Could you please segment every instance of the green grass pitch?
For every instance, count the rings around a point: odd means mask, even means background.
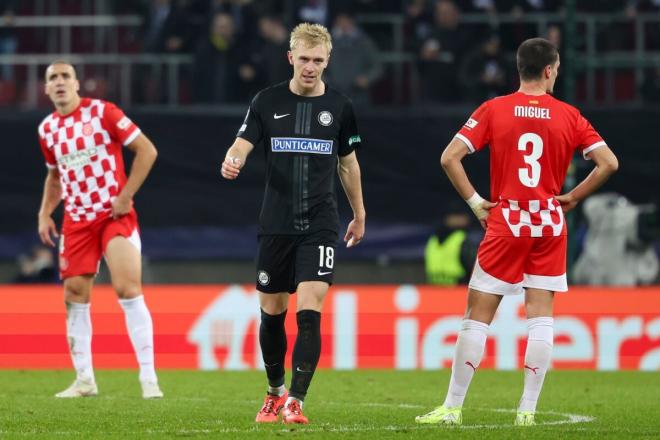
[[[403,438],[427,439],[448,438],[503,439],[516,438],[534,439],[599,438],[660,438],[660,373],[571,371],[550,371],[538,408],[537,427],[514,428],[515,407],[522,389],[522,372],[478,371],[463,409],[463,427],[419,426],[414,423],[414,417],[441,403],[448,383],[449,371],[344,371],[318,370],[303,409],[311,421],[308,426],[258,425],[252,422],[265,392],[265,375],[260,372],[230,372],[160,371],[160,382],[165,395],[163,400],[147,401],[141,400],[136,371],[97,371],[100,396],[93,398],[61,400],[52,395],[68,386],[74,374],[70,371],[6,371],[0,371],[0,438],[110,438],[123,439],[146,438],[238,438],[242,439],[301,438],[353,438],[364,439]]]

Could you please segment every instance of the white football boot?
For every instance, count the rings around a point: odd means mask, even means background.
[[[142,397],[145,399],[158,399],[163,398],[164,394],[159,387],[158,383],[154,381],[141,381],[142,391]]]
[[[70,398],[89,397],[98,395],[98,389],[96,383],[91,380],[87,379],[76,379],[68,388],[63,391],[56,394],[55,397],[60,398]]]

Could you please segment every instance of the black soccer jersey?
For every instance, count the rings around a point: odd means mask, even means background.
[[[348,155],[360,145],[361,140],[358,132],[352,105],[349,99],[327,85],[324,95],[313,97],[299,96],[290,91],[288,81],[260,91],[253,99],[244,122],[236,135],[264,150],[266,158],[266,183],[259,223],[259,234],[305,234],[325,229],[338,232],[339,226],[335,185],[338,156]]]

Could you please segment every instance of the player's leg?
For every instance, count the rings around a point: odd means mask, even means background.
[[[128,333],[134,349],[139,366],[139,378],[142,388],[143,398],[147,399],[164,397],[158,385],[154,359],[153,325],[152,318],[144,299],[141,282],[141,245],[135,217],[128,215],[113,221],[106,226],[103,236],[105,258],[110,272],[111,281],[125,315],[125,321]]]
[[[94,275],[79,275],[64,279],[64,288],[67,317],[66,323],[67,335],[72,362],[76,373],[76,378],[72,385],[65,390],[57,394],[56,397],[68,398],[94,396],[99,393],[96,385],[92,362],[91,342],[92,338],[92,326],[90,312],[90,299]]]
[[[523,284],[526,290],[525,303],[528,331],[528,341],[525,355],[524,374],[524,389],[519,404],[515,424],[523,426],[533,425],[536,408],[539,397],[547,371],[550,367],[554,335],[553,305],[555,291],[562,292],[567,290],[566,276],[565,272],[566,264],[566,236],[539,238],[535,240],[535,245],[526,264]]]
[[[444,403],[445,407],[462,407],[466,395],[473,376],[480,364],[484,353],[489,326],[501,301],[502,296],[479,291],[474,289],[469,289],[467,309],[458,335],[452,368],[452,372],[448,392]]]
[[[293,290],[293,241],[290,237],[276,236],[260,236],[257,260],[257,277],[256,286],[259,293],[259,299],[261,311],[261,321],[259,329],[259,340],[268,382],[268,389],[264,402],[255,419],[256,422],[265,423],[277,422],[280,413],[288,396],[285,384],[285,358],[287,350],[287,341],[285,325],[290,290]]]
[[[320,358],[321,348],[321,313],[323,302],[333,278],[337,234],[331,231],[320,231],[301,238],[296,252],[296,271],[295,282],[297,286],[297,309],[296,318],[298,331],[292,357],[292,378],[289,397],[283,413],[283,422],[288,423],[309,423],[302,411],[303,404]]]
[[[298,284],[297,295],[297,309],[296,318],[298,331],[292,355],[292,377],[289,397],[284,408],[283,419],[284,423],[300,423],[305,424],[309,421],[302,412],[302,407],[315,371],[319,361],[321,349],[321,338],[320,325],[323,300],[327,293],[329,285],[322,281],[306,281]]]
[[[527,288],[525,295],[525,306],[527,318],[528,338],[524,364],[524,387],[522,396],[519,403],[515,425],[533,425],[537,402],[541,391],[546,373],[550,365],[553,345],[553,292],[541,289]]]
[[[441,406],[424,415],[416,417],[416,422],[426,424],[441,424],[458,425],[462,424],[462,408],[470,383],[483,357],[489,325],[492,321],[502,296],[483,292],[473,289],[469,289],[467,310],[458,334],[454,356],[449,386],[444,402]]]
[[[432,411],[416,418],[417,423],[438,424],[462,424],[462,407],[472,379],[483,357],[487,338],[487,332],[503,296],[522,293],[522,285],[524,258],[523,254],[524,243],[508,240],[501,237],[487,237],[480,245],[478,256],[469,285],[468,302],[465,316],[458,334],[450,381],[446,397],[443,404]]]
[[[255,419],[256,422],[265,423],[277,422],[280,413],[288,396],[285,384],[285,370],[284,366],[287,347],[287,341],[285,325],[289,296],[289,292],[269,293],[260,292],[259,297],[261,312],[261,321],[259,329],[259,340],[268,382],[268,389],[264,402]]]
[[[56,397],[67,398],[94,396],[98,394],[93,368],[91,347],[92,333],[92,327],[90,311],[90,300],[94,277],[97,271],[101,253],[101,244],[97,232],[92,225],[82,228],[68,228],[65,223],[60,240],[59,249],[60,276],[63,280],[65,301],[67,312],[67,338],[73,364],[76,371],[76,378],[72,385],[65,390],[57,394]]]

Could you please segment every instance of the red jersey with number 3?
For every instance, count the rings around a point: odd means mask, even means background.
[[[122,152],[122,145],[129,145],[140,133],[140,129],[114,104],[97,99],[81,98],[80,105],[72,112],[66,115],[61,115],[56,111],[45,118],[39,126],[39,141],[48,168],[57,168],[59,172],[66,215],[73,222],[89,221],[110,214],[112,202],[122,189],[126,181]]]
[[[549,95],[535,96],[518,92],[486,101],[476,110],[455,136],[467,144],[470,153],[482,150],[486,145],[490,146],[491,201],[498,202],[497,206],[491,210],[486,235],[497,236],[520,236],[533,237],[566,235],[566,228],[563,213],[559,203],[553,198],[561,193],[566,174],[575,151],[580,151],[586,159],[589,152],[605,144],[602,138],[577,109]]]

